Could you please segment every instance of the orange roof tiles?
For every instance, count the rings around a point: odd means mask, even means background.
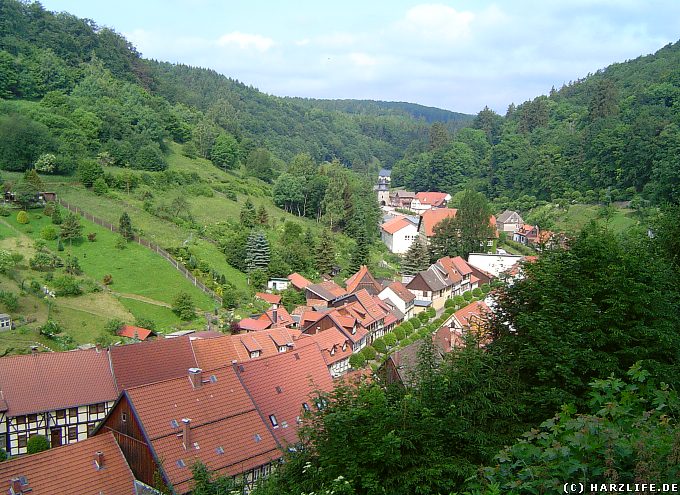
[[[421,222],[423,226],[423,230],[426,236],[430,237],[434,235],[434,228],[438,223],[447,218],[454,218],[457,213],[457,209],[453,208],[441,208],[439,209],[432,209],[424,211],[421,215]]]
[[[301,290],[305,288],[313,283],[298,273],[292,273],[287,277],[291,282],[293,286],[299,290]]]
[[[31,494],[38,495],[90,494],[113,495],[135,495],[134,477],[111,432],[89,438],[70,445],[53,448],[40,453],[20,457],[0,463],[0,480],[5,491],[9,488],[9,480],[24,476]],[[99,470],[94,461],[96,452],[102,452],[103,456],[102,466]]]
[[[301,344],[308,340],[315,342],[322,352],[323,358],[328,366],[334,363],[347,358],[352,355],[352,343],[345,335],[336,328],[330,328],[312,335],[307,335],[301,336]]]
[[[151,330],[143,328],[130,325],[124,325],[118,330],[117,335],[128,338],[132,338],[141,340],[145,340],[151,335],[155,335],[155,333]]]
[[[262,300],[263,300],[271,304],[280,304],[281,300],[281,296],[279,295],[272,294],[260,292],[256,292],[255,296]]]
[[[284,306],[280,306],[276,309],[272,309],[268,310],[257,318],[258,320],[269,321],[271,326],[291,326],[295,324],[295,322]]]
[[[0,393],[7,406],[7,415],[12,416],[42,412],[116,400],[118,393],[109,362],[109,353],[104,350],[91,349],[64,352],[42,353],[5,357],[0,359]]]
[[[411,221],[404,217],[397,217],[388,221],[381,225],[381,229],[389,234],[393,234],[409,226],[413,225]]]
[[[296,338],[300,335],[301,331],[285,328],[272,328],[260,331],[250,332],[246,334],[226,335],[212,339],[192,341],[192,346],[198,366],[204,369],[212,369],[227,365],[235,360],[240,362],[251,359],[250,348],[261,351],[259,357],[265,357],[279,353],[279,347],[286,346],[288,350],[293,347]]]
[[[393,281],[388,287],[398,296],[404,301],[408,303],[409,302],[415,299],[415,295],[409,290],[407,288],[402,282],[398,281]]]
[[[196,360],[193,353],[189,336],[170,339],[161,339],[120,346],[114,346],[110,348],[111,363],[117,385],[120,390],[145,384],[185,375],[188,368],[196,367]]]
[[[264,319],[257,318],[245,318],[239,321],[238,325],[240,329],[250,331],[257,331],[264,330],[271,326],[271,320],[265,317]]]
[[[190,491],[192,475],[190,467],[195,460],[201,460],[211,470],[220,475],[234,475],[280,457],[275,439],[257,411],[253,402],[241,383],[232,366],[227,366],[202,373],[203,385],[193,389],[188,375],[178,378],[129,389],[125,393],[131,403],[157,458],[164,461],[163,468],[178,494]],[[185,450],[180,434],[183,417],[190,419],[191,445]],[[177,466],[178,460],[183,460],[186,467]],[[218,447],[222,447],[223,455],[217,452]],[[173,427],[172,420],[181,426]]]
[[[361,287],[372,291],[377,294],[382,290],[381,284],[376,280],[368,269],[366,265],[361,265],[360,269],[345,281],[346,289],[347,293],[352,293],[357,291]]]
[[[437,192],[419,192],[415,194],[415,198],[423,204],[428,204],[434,206],[439,206],[443,204],[446,200],[447,193]]]
[[[293,444],[298,441],[297,432],[298,418],[303,416],[303,403],[307,404],[310,408],[314,407],[313,395],[316,390],[331,391],[333,384],[328,368],[317,345],[306,345],[300,349],[268,358],[250,361],[237,366],[238,375],[260,411],[265,418],[275,417],[278,427],[271,426],[276,437],[283,444]]]
[[[482,301],[476,301],[462,308],[453,314],[454,316],[459,323],[464,327],[468,327],[474,324],[479,324],[485,316],[490,312],[490,308]]]

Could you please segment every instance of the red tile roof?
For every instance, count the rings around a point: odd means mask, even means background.
[[[458,209],[450,208],[441,208],[439,209],[432,209],[424,211],[421,215],[421,221],[425,235],[428,237],[434,236],[434,228],[438,223],[447,218],[455,218]]]
[[[463,274],[456,263],[453,258],[449,257],[440,258],[437,262],[444,270],[448,278],[455,284],[461,282],[463,278]]]
[[[300,331],[287,328],[273,328],[260,331],[250,332],[246,334],[226,335],[213,339],[192,341],[192,347],[199,367],[206,369],[218,368],[230,364],[233,360],[240,361],[251,360],[249,347],[260,351],[260,358],[278,354],[280,346],[285,346],[289,349],[294,348],[295,339],[300,335]]]
[[[415,295],[409,290],[407,288],[402,282],[398,281],[393,281],[388,287],[401,299],[407,303],[415,299]]]
[[[434,228],[438,223],[447,218],[455,218],[457,211],[455,208],[438,208],[424,211],[421,215],[421,219],[420,221],[423,227],[423,231],[428,238],[434,235]],[[494,236],[497,237],[498,233],[496,229],[496,218],[494,215],[490,215],[489,222],[494,231]]]
[[[0,395],[7,404],[7,415],[14,416],[42,412],[116,400],[118,393],[109,362],[109,353],[105,350],[90,349],[64,352],[39,353],[0,358]]]
[[[301,290],[305,288],[313,282],[308,280],[300,274],[296,273],[292,273],[287,277],[295,288]]]
[[[332,280],[330,280],[317,284],[313,284],[306,287],[306,290],[311,292],[318,296],[325,301],[329,301],[342,296],[346,295],[346,291]]]
[[[307,345],[292,352],[282,354],[269,358],[250,361],[237,366],[239,376],[264,418],[274,415],[278,424],[273,433],[282,444],[293,444],[298,441],[297,434],[298,423],[297,418],[303,416],[303,402],[311,408],[315,407],[314,394],[315,390],[330,391],[333,385],[328,368],[317,345]]]
[[[482,322],[484,317],[490,312],[490,308],[482,301],[475,301],[455,312],[454,316],[459,323],[464,327],[469,327],[472,325],[478,325]]]
[[[279,295],[272,294],[260,292],[256,292],[255,296],[271,304],[280,304],[281,300],[281,296]]]
[[[428,204],[434,206],[441,206],[446,200],[447,193],[437,192],[419,192],[415,194],[415,198],[419,200],[420,203],[424,204]]]
[[[248,331],[259,331],[264,330],[271,326],[271,321],[267,318],[263,319],[257,318],[245,318],[239,321],[238,325],[240,329]]]
[[[139,340],[145,340],[151,335],[155,335],[154,331],[143,328],[130,325],[124,325],[118,330],[117,335],[122,337],[138,339]]]
[[[276,310],[272,309],[268,310],[264,313],[258,317],[258,320],[266,321],[270,322],[270,326],[275,326],[279,327],[284,326],[291,326],[295,324],[295,322],[284,306],[279,306]],[[276,312],[276,317],[274,316]]]
[[[381,225],[381,229],[389,234],[393,234],[409,226],[413,226],[413,223],[404,217],[397,217],[388,221]]]
[[[92,494],[111,495],[135,495],[134,477],[111,432],[89,438],[70,445],[53,448],[40,453],[20,457],[0,463],[0,477],[3,493],[8,493],[9,480],[19,477],[25,477],[31,494],[38,495]],[[98,470],[94,461],[96,452],[101,452],[103,456],[102,468]]]
[[[192,487],[191,465],[198,460],[202,461],[208,468],[220,475],[235,475],[280,457],[275,440],[237,376],[231,365],[222,368],[203,372],[203,385],[193,389],[187,373],[182,377],[130,389],[126,393],[158,459],[164,459],[163,469],[177,493],[187,493]],[[193,444],[185,451],[182,439],[177,436],[181,431],[183,418],[190,419],[191,439]],[[183,460],[186,467],[177,466],[178,460]],[[172,419],[179,424],[178,428],[173,428]],[[221,446],[223,454],[216,452]]]
[[[111,364],[117,385],[120,390],[185,375],[188,369],[197,365],[191,346],[190,340],[188,336],[169,339],[160,339],[132,344],[110,347]]]
[[[371,291],[376,294],[382,290],[382,286],[374,277],[365,265],[361,265],[360,269],[345,281],[346,289],[347,293],[351,293],[356,292],[359,288],[364,288]]]
[[[349,358],[352,354],[352,341],[336,328],[330,328],[312,335],[302,335],[300,343],[301,345],[310,340],[316,343],[322,352],[323,357],[327,365],[329,366],[336,362]],[[343,351],[343,345],[345,348]]]

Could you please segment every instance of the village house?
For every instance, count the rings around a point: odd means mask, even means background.
[[[376,295],[382,291],[383,287],[373,276],[368,269],[366,265],[361,265],[360,269],[354,274],[352,276],[345,280],[345,286],[347,294],[355,293],[364,288],[370,295]]]
[[[266,302],[270,305],[269,309],[273,310],[279,308],[281,301],[281,296],[269,293],[255,292],[255,297],[261,300]]]
[[[412,221],[407,216],[400,216],[392,219],[386,222],[381,225],[381,237],[382,241],[392,253],[399,254],[403,254],[407,252],[413,242],[419,238],[417,224]]]
[[[258,316],[246,318],[239,321],[238,325],[240,330],[245,331],[259,331],[277,327],[286,327],[291,328],[295,326],[296,322],[284,307],[277,304],[271,303],[272,307],[264,313]],[[274,297],[269,300],[273,301]]]
[[[370,295],[364,288],[356,292],[337,299],[332,302],[332,306],[342,315],[350,316],[356,319],[362,327],[368,331],[368,342],[370,343],[377,338],[382,337],[388,330],[386,323],[390,313],[389,308],[385,306],[379,298]],[[403,320],[403,314],[399,313],[398,319]],[[396,319],[392,321],[387,322],[393,325]]]
[[[196,366],[205,369],[211,369],[228,365],[234,361],[241,362],[264,357],[268,357],[293,350],[296,346],[296,340],[300,335],[301,331],[282,327],[231,335],[223,335],[210,339],[196,339],[191,341],[191,345],[196,361]]]
[[[414,313],[414,306],[416,297],[402,282],[394,281],[382,290],[378,295],[380,299],[397,308],[404,316],[404,321],[406,321],[412,317]]]
[[[146,340],[150,337],[157,334],[151,330],[143,328],[130,325],[122,325],[120,329],[116,332],[118,336],[142,341]]]
[[[337,378],[342,376],[348,372],[350,368],[349,359],[353,353],[353,348],[352,341],[339,330],[335,327],[331,327],[312,335],[302,334],[300,339],[299,344],[304,345],[308,340],[317,344],[321,352],[330,374],[332,378]]]
[[[439,208],[445,208],[447,204],[451,199],[451,195],[447,193],[437,192],[417,192],[414,198],[411,202],[410,209],[416,212],[423,212],[427,210]]]
[[[433,263],[427,270],[419,272],[406,284],[406,288],[415,295],[414,308],[414,315],[419,313],[431,307],[438,311],[443,308],[446,300],[452,296],[452,290],[455,285],[455,281],[449,279],[445,270]]]
[[[355,317],[341,314],[337,309],[332,309],[321,312],[314,311],[304,314],[301,323],[301,329],[303,334],[312,335],[322,332],[330,328],[334,328],[341,332],[352,343],[352,353],[358,352],[366,346],[369,333],[367,329],[360,324]]]
[[[423,241],[428,244],[430,239],[434,236],[434,230],[436,225],[447,218],[455,218],[457,211],[455,208],[438,208],[424,211],[421,215],[418,227],[418,231]],[[498,236],[498,232],[496,229],[496,219],[492,214],[489,218],[489,223],[494,233],[487,240],[485,246],[480,246],[480,250],[484,250],[494,252],[496,243]]]
[[[539,250],[550,245],[554,235],[553,232],[546,230],[541,230],[538,225],[531,226],[533,225],[523,224],[513,235],[513,240],[520,243],[534,248]]]
[[[105,435],[98,435],[74,444],[57,447],[35,454],[20,457],[0,463],[0,486],[4,493],[11,495],[33,494],[38,495],[94,494],[119,495],[133,495],[145,493],[143,485],[136,480],[127,462],[113,436],[109,433]]]
[[[304,291],[306,287],[313,283],[301,275],[296,272],[291,274],[287,278],[290,282],[293,288],[299,291]]]
[[[497,216],[497,227],[500,232],[505,232],[511,234],[515,233],[520,227],[524,225],[524,221],[518,212],[510,210],[506,210]]]
[[[28,439],[35,435],[44,435],[53,447],[73,443],[88,438],[99,422],[105,417],[118,395],[107,351],[95,349],[13,356],[0,359],[0,447],[12,456],[26,453]]]
[[[520,255],[504,254],[474,253],[471,253],[468,257],[467,263],[472,267],[476,268],[494,276],[495,277],[499,277],[501,273],[505,272],[521,260],[524,257]]]
[[[423,344],[422,339],[410,344],[403,348],[391,353],[386,361],[379,368],[377,374],[386,386],[395,385],[403,387],[410,387],[415,384],[417,377],[417,369],[420,350]],[[436,361],[440,361],[445,353],[436,344],[434,348]]]
[[[1,315],[0,313],[0,331],[9,330],[13,329],[12,328],[12,323],[11,316],[7,314],[2,313]]]
[[[408,191],[399,190],[393,191],[390,195],[390,204],[392,207],[406,209],[410,210],[412,201],[415,197],[415,193]]]
[[[446,352],[465,346],[465,336],[472,335],[477,339],[478,345],[483,346],[488,345],[491,340],[488,330],[489,317],[491,313],[490,307],[483,301],[475,301],[460,309],[453,314],[450,317],[435,334],[435,339]]]
[[[272,278],[268,280],[267,287],[268,290],[278,291],[282,291],[287,289],[291,285],[291,281],[287,278]]]
[[[159,473],[165,483],[178,495],[190,493],[193,483],[191,467],[198,460],[219,476],[242,476],[249,489],[261,477],[269,474],[272,464],[280,457],[279,444],[242,384],[233,366],[231,365],[205,372],[198,368],[190,368],[183,376],[128,389],[124,391],[95,434],[102,435],[113,434],[135,477],[148,485],[154,485],[155,472]]]
[[[339,297],[346,295],[346,291],[332,280],[329,280],[321,283],[308,285],[305,289],[305,293],[308,306],[327,306],[330,302]]]

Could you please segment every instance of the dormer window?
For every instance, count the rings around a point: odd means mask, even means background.
[[[347,350],[347,342],[344,342],[342,348],[342,350],[343,352]]]
[[[335,346],[333,346],[330,351],[330,355],[333,356],[335,353]]]
[[[352,327],[352,332],[351,332],[353,335],[356,334],[356,325]]]
[[[283,345],[285,346],[279,346],[278,348],[278,352],[281,353],[286,352],[287,348],[287,346]]]
[[[260,356],[260,352],[259,350],[255,350],[250,352],[250,357],[251,359],[256,358]]]

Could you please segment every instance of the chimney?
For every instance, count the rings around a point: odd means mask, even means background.
[[[278,309],[277,311],[278,306],[275,306],[272,311],[272,317],[274,326],[276,326],[278,321],[277,314],[278,316]]]
[[[191,383],[193,388],[196,389],[202,386],[202,370],[199,368],[189,368],[188,372]]]
[[[7,492],[11,495],[18,495],[22,494],[21,481],[17,478],[15,478],[10,480],[10,485],[9,492]]]
[[[191,443],[191,431],[190,426],[191,420],[188,418],[182,418],[183,427],[182,436],[184,449],[189,450]]]
[[[94,460],[97,471],[98,470],[102,469],[104,465],[104,455],[102,451],[97,451],[94,456]]]

